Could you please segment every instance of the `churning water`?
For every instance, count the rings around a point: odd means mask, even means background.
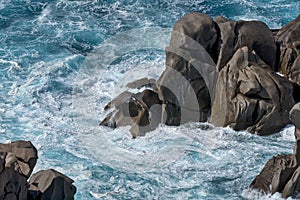
[[[267,137],[261,137],[244,132],[236,132],[229,128],[218,128],[206,123],[188,123],[179,127],[168,127],[162,125],[144,137],[132,140],[128,127],[113,129],[97,126],[106,114],[102,107],[126,88],[126,83],[142,77],[150,77],[157,78],[164,68],[164,49],[168,44],[173,24],[183,15],[194,11],[206,13],[213,17],[221,15],[234,20],[261,20],[272,28],[279,28],[297,16],[300,11],[299,0],[226,0],[222,1],[202,0],[81,0],[0,0],[0,142],[7,142],[20,139],[32,141],[39,151],[39,160],[35,170],[53,168],[64,173],[74,179],[77,189],[76,200],[112,199],[280,199],[280,195],[264,196],[247,190],[250,183],[270,158],[278,153],[291,153],[294,143],[293,126],[288,127],[281,132]]]

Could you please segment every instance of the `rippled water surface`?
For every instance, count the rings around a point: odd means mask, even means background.
[[[260,137],[244,132],[236,132],[228,128],[220,128],[204,123],[189,123],[179,127],[161,126],[146,136],[132,140],[127,126],[113,130],[97,126],[106,113],[102,109],[107,102],[124,90],[127,82],[146,76],[157,78],[164,68],[164,49],[168,45],[172,25],[183,15],[194,11],[206,13],[214,17],[221,15],[234,20],[261,20],[272,28],[279,28],[297,16],[300,11],[299,0],[270,0],[226,0],[222,1],[186,0],[136,0],[104,1],[90,0],[82,1],[52,0],[0,0],[0,142],[7,142],[18,139],[31,140],[39,151],[39,160],[35,171],[47,168],[57,169],[74,179],[77,189],[76,200],[110,199],[281,199],[279,194],[268,197],[247,190],[250,183],[260,171],[268,159],[279,153],[291,153],[294,142],[293,127],[288,127],[283,131],[270,137]]]

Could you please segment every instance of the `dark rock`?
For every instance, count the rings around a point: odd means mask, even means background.
[[[120,126],[131,126],[130,130],[134,138],[140,135],[144,135],[145,133],[155,129],[158,125],[161,119],[162,108],[161,104],[162,104],[156,92],[147,89],[140,93],[134,94],[127,92],[123,93],[109,103],[105,108],[109,108],[114,107],[114,110],[99,124],[114,128]]]
[[[29,182],[30,186],[29,187],[30,194],[29,192],[29,200],[72,200],[74,199],[74,195],[76,192],[76,187],[72,184],[74,181],[68,177],[52,169],[48,170],[46,170],[40,171],[32,175]]]
[[[218,34],[216,25],[210,16],[200,13],[191,13],[184,16],[176,22],[173,28],[173,32],[171,37],[170,46],[173,44],[178,42],[178,39],[177,34],[182,34],[188,37],[181,37],[181,39],[187,39],[191,38],[201,45],[204,49],[206,49],[209,54],[214,58],[214,56],[213,56],[216,46],[216,42],[218,38]],[[182,44],[181,48],[185,49],[185,47],[190,48],[189,45],[190,41],[180,41],[181,45]],[[167,65],[171,67],[173,65]]]
[[[247,129],[251,132],[261,135],[265,135],[277,132],[284,127],[290,122],[288,118],[289,111],[294,104],[294,100],[292,95],[293,89],[293,85],[285,78],[278,75],[266,65],[254,51],[250,51],[247,47],[237,50],[237,51],[228,63],[220,72],[216,88],[215,99],[212,109],[210,121],[213,124],[217,126],[230,126],[236,130],[243,130]]]
[[[280,47],[280,56],[278,69],[280,73],[281,73],[295,81],[299,84],[300,83],[298,79],[299,79],[297,75],[299,74],[299,58],[295,64],[295,61],[300,54],[300,16],[297,17],[297,18],[286,25],[279,30],[276,36],[276,40],[281,44]]]
[[[278,155],[269,160],[264,167],[259,175],[255,178],[253,182],[251,183],[250,188],[255,189],[262,191],[266,193],[272,192],[273,195],[276,192],[282,192],[282,191],[294,172],[295,168],[293,165],[293,155]]]
[[[27,178],[30,176],[33,170],[38,158],[37,151],[35,147],[33,146],[31,142],[27,141],[17,141],[7,144],[0,144],[0,147],[1,157],[3,157],[5,161],[5,167],[8,168],[12,168],[19,173]]]
[[[77,189],[72,185],[73,181],[67,177],[53,170],[43,171],[33,175],[31,179],[30,192],[28,189],[29,184],[27,181],[32,172],[37,160],[37,151],[30,141],[18,141],[7,144],[0,144],[0,200],[47,200],[54,199],[52,200],[74,199],[74,195]]]
[[[299,194],[300,192],[300,176],[299,178],[300,172],[300,167],[298,167],[295,171],[292,176],[287,183],[284,188],[282,192],[282,196],[283,198],[287,198],[294,195],[295,194]]]
[[[213,94],[212,89],[207,87],[207,85],[214,85],[207,83],[215,81],[210,76],[209,70],[205,69],[211,67],[215,73],[215,64],[212,58],[217,58],[216,53],[216,43],[218,36],[217,26],[208,15],[197,13],[192,13],[181,18],[174,26],[171,38],[170,45],[166,50],[166,69],[160,77],[157,82],[159,89],[160,98],[164,103],[165,124],[172,125],[179,125],[188,121],[207,121],[209,111]],[[196,60],[202,62],[201,64],[195,64]],[[201,73],[204,69],[205,73]]]
[[[273,69],[275,69],[277,48],[273,34],[270,30],[264,23],[257,21],[227,21],[224,19],[216,18],[221,33],[221,37],[219,43],[220,47],[217,65],[218,70],[221,70],[229,61],[237,50],[245,46],[247,46],[250,51],[254,50],[263,61]]]
[[[17,199],[27,199],[27,179],[31,174],[36,163],[37,159],[37,149],[33,146],[31,142],[25,141],[17,141],[7,144],[0,144],[0,199],[10,200]]]
[[[17,199],[20,200],[26,200],[27,198],[27,178],[16,171],[12,168],[6,167],[1,171],[0,176],[0,199],[9,200]],[[1,162],[3,163],[3,159]]]
[[[299,129],[300,131],[300,103],[298,103],[294,105],[290,111],[290,113],[289,117],[292,123],[295,125],[296,129]],[[299,139],[300,139],[300,135],[296,134],[296,140]]]
[[[300,193],[300,176],[299,178],[300,170],[300,123],[299,119],[300,115],[300,102],[291,109],[289,117],[291,121],[295,126],[295,135],[296,141],[293,154],[289,155],[281,155],[274,157],[266,163],[265,167],[264,167],[259,175],[253,181],[250,186],[253,189],[257,189],[262,191],[266,193],[271,192],[273,194],[277,192],[282,192],[282,197],[287,198],[291,196],[294,196]]]
[[[298,84],[300,84],[300,56],[299,54],[293,63],[290,70],[289,75],[288,77],[292,80],[296,82]]]
[[[295,137],[296,143],[294,149],[295,158],[298,165],[300,165],[300,103],[296,103],[298,104],[294,105],[290,112],[290,113],[289,117],[291,121],[295,126]]]

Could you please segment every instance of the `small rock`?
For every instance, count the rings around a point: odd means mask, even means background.
[[[29,187],[29,200],[72,200],[74,199],[74,195],[76,192],[76,187],[72,184],[74,181],[68,177],[52,169],[48,169],[50,170],[43,170],[36,173],[32,175],[29,182],[30,186]]]

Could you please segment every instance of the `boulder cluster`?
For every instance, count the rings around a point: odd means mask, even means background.
[[[295,125],[295,131],[294,133],[296,141],[293,154],[283,154],[275,156],[268,161],[260,173],[253,181],[249,187],[267,193],[274,193],[278,192],[282,193],[282,198],[287,198],[291,196],[295,197],[299,196],[300,192],[300,103],[298,103],[290,110],[290,118],[291,122]]]
[[[262,172],[252,183],[251,187],[267,192],[283,192],[284,197],[291,196],[300,190],[300,184],[298,187],[298,178],[300,171],[297,151],[300,138],[299,104],[300,94],[300,16],[278,30],[269,29],[267,25],[259,21],[234,21],[221,17],[212,18],[206,14],[196,13],[191,13],[178,20],[173,27],[170,44],[166,49],[166,68],[157,80],[144,78],[127,84],[127,88],[138,88],[141,92],[135,93],[125,91],[106,105],[105,110],[111,110],[106,117],[100,124],[114,128],[120,126],[131,126],[131,131],[133,138],[144,135],[148,132],[153,130],[160,124],[175,126],[191,121],[200,122],[208,121],[216,126],[229,126],[238,131],[245,130],[260,135],[267,135],[278,132],[288,124],[294,123],[296,127],[295,137],[297,141],[294,155],[282,155],[272,158],[266,165]]]
[[[166,49],[166,68],[157,80],[144,78],[127,84],[128,88],[137,88],[144,91],[137,93],[126,91],[107,104],[104,110],[113,109],[100,124],[113,127],[130,125],[133,137],[137,137],[155,129],[159,123],[175,126],[191,121],[203,122],[208,121],[216,126],[229,126],[236,130],[244,130],[261,135],[266,135],[278,132],[289,123],[289,112],[295,103],[299,101],[298,93],[300,80],[297,75],[300,71],[300,16],[279,30],[271,30],[261,21],[231,21],[219,16],[213,19],[209,15],[198,13],[191,13],[178,20],[173,28],[170,44]]]
[[[70,200],[74,199],[74,195],[76,192],[76,187],[72,184],[74,181],[62,174],[52,169],[39,171],[31,176],[32,173],[37,161],[38,157],[36,148],[32,144],[31,142],[25,141],[18,141],[7,144],[0,144],[0,199],[3,200]],[[28,178],[30,182],[27,182]]]

